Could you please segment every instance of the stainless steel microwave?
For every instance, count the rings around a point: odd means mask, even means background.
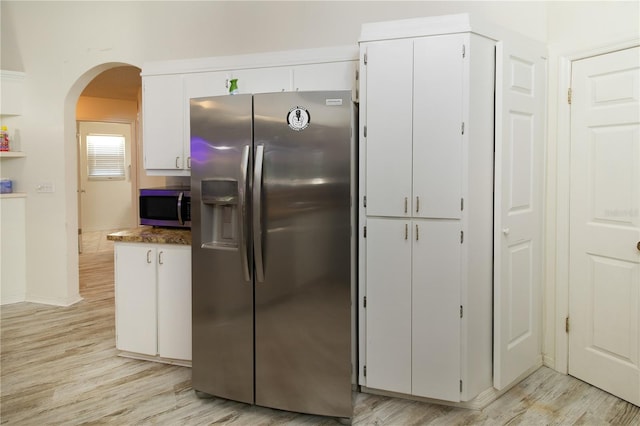
[[[191,228],[191,194],[189,188],[181,187],[165,187],[163,188],[154,188],[140,189],[139,196],[139,203],[140,225]]]

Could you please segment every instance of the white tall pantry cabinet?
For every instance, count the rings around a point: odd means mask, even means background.
[[[360,46],[360,305],[360,359],[359,383],[366,391],[481,405],[541,365],[540,331],[542,175],[545,67],[543,47],[475,20],[465,14],[363,25]]]

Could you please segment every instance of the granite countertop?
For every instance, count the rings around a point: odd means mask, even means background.
[[[179,228],[164,228],[145,226],[143,227],[135,228],[111,233],[107,235],[107,239],[112,241],[119,242],[150,243],[165,244],[191,245],[191,230]]]

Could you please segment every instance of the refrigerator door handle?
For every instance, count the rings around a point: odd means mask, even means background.
[[[239,187],[238,196],[239,194],[239,214],[240,226],[238,227],[239,231],[239,237],[241,257],[243,273],[245,281],[250,281],[250,276],[248,260],[248,246],[246,241],[247,229],[247,199],[246,195],[247,187],[247,181],[249,162],[250,145],[246,145],[243,149],[241,163],[241,181],[238,183]]]
[[[264,145],[257,145],[256,149],[254,175],[253,194],[253,222],[254,254],[257,282],[264,282],[263,244],[262,243],[262,209],[261,205],[264,149]]]

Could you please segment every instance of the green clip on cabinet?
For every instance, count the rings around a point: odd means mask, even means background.
[[[360,250],[359,257],[360,339],[359,382],[364,391],[458,403],[480,407],[541,365],[541,268],[543,145],[545,66],[543,49],[535,43],[474,20],[465,14],[363,25],[360,43]]]

